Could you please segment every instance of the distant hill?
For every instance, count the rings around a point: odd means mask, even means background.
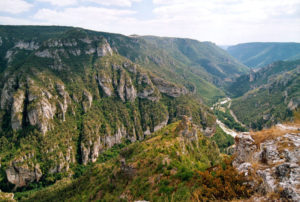
[[[231,46],[232,45],[218,45],[219,47],[225,50],[229,49],[227,48]]]
[[[258,68],[263,67],[273,62],[281,60],[287,61],[288,60],[295,60],[300,59],[300,43],[272,43],[256,42],[254,43],[246,43],[240,44],[233,46],[228,47],[227,51],[230,54],[242,63],[252,68]]]
[[[299,63],[300,59],[295,61],[281,61],[275,62],[263,68],[258,71],[253,71],[247,74],[241,76],[236,79],[235,82],[231,83],[227,88],[227,89],[232,97],[237,97],[241,96],[251,90],[258,88],[263,85],[269,84],[275,80],[278,76],[295,69]]]
[[[192,39],[178,38],[162,37],[146,36],[141,37],[148,42],[155,45],[155,47],[162,49],[181,62],[189,65],[193,69],[197,69],[201,71],[206,71],[214,77],[219,78],[232,78],[236,76],[247,72],[248,68],[240,64],[236,59],[231,56],[224,50],[211,42],[201,42]]]

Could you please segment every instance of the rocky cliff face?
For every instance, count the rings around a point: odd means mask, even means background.
[[[52,126],[51,121],[56,114],[63,122],[65,119],[65,114],[70,103],[70,99],[69,94],[65,90],[64,84],[60,83],[49,82],[49,86],[46,88],[37,84],[34,80],[29,77],[23,79],[21,75],[17,74],[13,74],[4,85],[1,95],[1,109],[10,111],[11,117],[11,128],[16,131],[21,129],[27,125],[36,126],[44,134],[49,130],[51,130]]]
[[[281,131],[279,135],[275,130],[270,133],[267,131],[259,134],[249,135],[251,134],[239,134],[236,138],[236,144],[234,166],[241,172],[245,173],[245,175],[252,175],[256,181],[253,183],[256,183],[261,197],[256,198],[256,201],[263,201],[269,198],[269,199],[273,197],[293,201],[300,201],[300,166],[299,162],[300,156],[300,133],[296,131],[290,132]],[[280,130],[280,128],[276,128],[276,130]]]

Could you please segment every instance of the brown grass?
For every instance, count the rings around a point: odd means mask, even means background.
[[[271,128],[260,130],[262,131],[255,131],[257,132],[251,131],[250,133],[251,137],[254,139],[256,145],[258,146],[263,142],[270,139],[274,139],[281,136],[285,135],[287,133],[299,133],[299,131],[297,130],[289,130],[281,129],[281,128],[276,126],[272,126]],[[286,125],[299,127],[300,129],[300,125],[296,124],[294,124],[288,123],[284,125]]]

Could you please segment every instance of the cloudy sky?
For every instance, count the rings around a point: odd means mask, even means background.
[[[300,42],[300,0],[0,0],[0,24],[27,25],[64,25],[80,27],[101,31],[120,33],[128,35],[132,34],[183,37],[193,38],[202,41],[212,41],[221,45],[230,45],[243,42],[264,41],[271,41],[282,42],[289,41]]]

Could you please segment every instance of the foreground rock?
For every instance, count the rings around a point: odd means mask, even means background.
[[[256,198],[256,201],[263,201],[268,198],[273,200],[282,199],[290,201],[300,201],[300,151],[299,153],[300,145],[300,133],[288,133],[282,132],[282,135],[276,131],[268,131],[265,133],[251,135],[245,133],[237,135],[235,140],[236,144],[234,166],[241,172],[245,173],[245,175],[253,175],[256,180],[255,184],[260,184],[259,182],[261,179],[261,185],[258,191],[263,197]]]

